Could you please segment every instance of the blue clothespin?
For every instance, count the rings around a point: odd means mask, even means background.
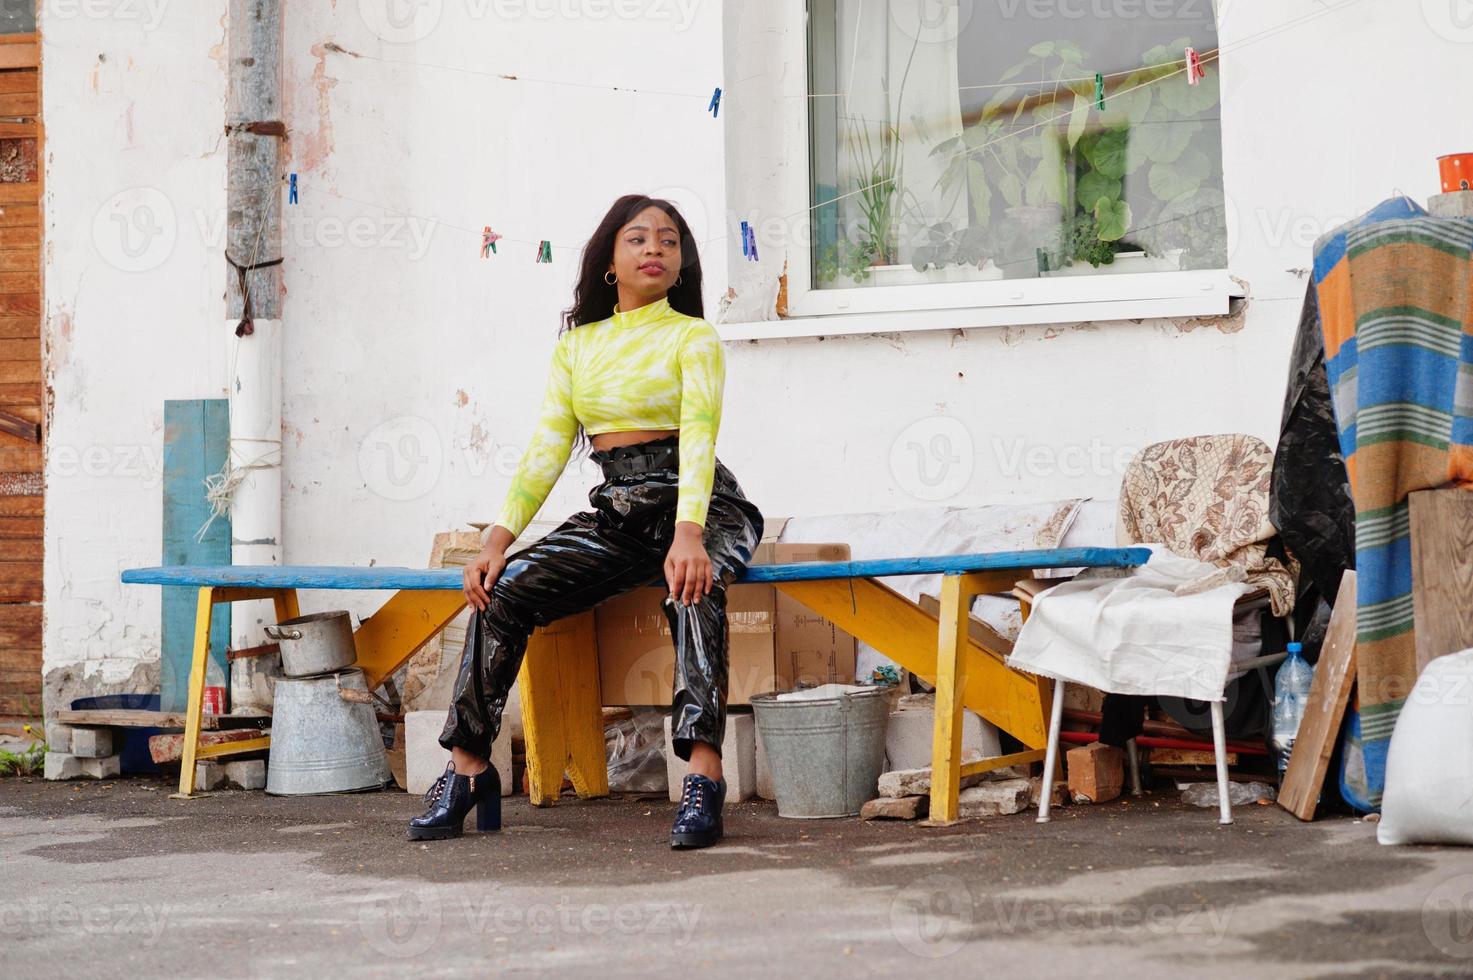
[[[714,119],[718,116],[722,91],[719,85],[715,88],[707,109],[712,113]]]
[[[757,245],[755,239],[755,231],[749,224],[746,231],[749,244],[749,257],[751,261],[758,261]]]
[[[289,203],[294,205],[298,203],[298,175],[291,172],[289,182]]]
[[[750,239],[749,236],[750,229],[747,221],[741,221],[741,234],[743,254],[745,258],[750,255],[749,244]]]

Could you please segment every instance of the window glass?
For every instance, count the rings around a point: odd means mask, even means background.
[[[814,209],[813,283],[819,288],[1226,268],[1215,22],[1210,0],[810,0],[810,202]],[[1197,51],[1205,75],[1188,84],[1187,48]]]

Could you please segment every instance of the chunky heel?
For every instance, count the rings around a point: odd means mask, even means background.
[[[500,830],[502,825],[501,809],[502,797],[502,789],[498,770],[491,766],[475,778],[475,788],[477,796],[476,813],[476,828],[478,832],[495,832]]]
[[[423,797],[430,809],[409,822],[408,834],[409,840],[440,840],[462,836],[464,819],[474,807],[477,813],[477,829],[483,831],[500,830],[500,774],[491,766],[475,777],[456,774],[452,762]]]

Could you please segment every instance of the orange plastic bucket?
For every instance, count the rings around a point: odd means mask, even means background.
[[[1442,156],[1438,158],[1442,190],[1445,193],[1473,190],[1473,153],[1463,153]]]

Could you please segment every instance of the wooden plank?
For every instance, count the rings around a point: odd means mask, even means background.
[[[0,44],[0,70],[17,69],[36,69],[39,64],[39,45],[33,35],[27,35],[24,40],[19,40],[8,43]]]
[[[12,227],[0,226],[0,248],[39,248],[41,240],[41,231],[39,226],[24,226]],[[8,185],[9,186],[29,186],[20,184]]]
[[[44,515],[44,497],[39,495],[30,496],[16,495],[0,495],[0,516],[11,517],[39,517]]]
[[[1355,677],[1355,637],[1356,603],[1355,572],[1347,571],[1343,575],[1324,643],[1314,673],[1308,703],[1301,721],[1278,797],[1278,804],[1303,821],[1313,820]]]
[[[0,562],[40,562],[44,560],[44,543],[39,539],[27,539],[25,540],[0,540]]]
[[[968,665],[975,659],[964,653],[970,641],[967,628],[968,612],[974,594],[966,575],[947,575],[943,577],[939,607],[932,761],[932,787],[929,818],[938,824],[957,821],[962,735],[962,690],[965,685]]]
[[[39,337],[35,339],[0,339],[0,360],[11,360],[34,361],[39,364],[41,354]],[[4,279],[6,274],[0,273],[0,280]]]
[[[1013,645],[1012,641],[996,631],[988,624],[974,615],[968,614],[968,632],[973,642],[985,648],[1001,654],[1005,657],[1011,655]],[[923,592],[919,598],[919,604],[928,614],[940,617],[940,604],[936,597]]]
[[[778,583],[777,587],[861,641],[865,642],[933,685],[936,679],[939,620],[907,598],[873,579],[858,579],[850,581],[799,581]],[[1047,740],[1047,710],[1050,703],[1051,682],[1006,666],[1002,655],[979,645],[968,635],[964,656],[967,661],[960,686],[962,704],[1021,741],[1026,748],[1044,748]],[[997,583],[983,590],[1006,589],[1014,576],[1011,570],[998,571]]]
[[[63,709],[56,712],[56,720],[62,724],[80,727],[143,727],[182,728],[186,721],[184,712],[156,711],[137,709]],[[201,727],[212,730],[218,728],[218,720],[215,716],[205,715]]]
[[[37,181],[10,183],[0,183],[0,205],[15,203],[33,204],[39,201],[41,196],[41,181]],[[0,80],[4,79],[4,74],[0,72]]]
[[[0,360],[0,384],[25,383],[40,383],[42,379],[41,365],[39,359],[35,361],[8,361]]]
[[[0,72],[0,93],[39,93],[39,71],[19,72]]]
[[[564,618],[535,631],[529,639],[519,674],[526,752],[527,779],[530,803],[541,808],[555,804],[567,773],[580,797],[608,795],[605,750],[595,748],[602,740],[602,717],[593,612],[587,612]]]
[[[1417,673],[1436,657],[1473,647],[1473,494],[1463,488],[1415,491],[1409,495],[1410,525],[1413,578],[1413,596]]]
[[[0,318],[0,339],[18,339],[39,338],[40,332],[40,316],[11,317]]]
[[[0,226],[11,227],[39,227],[41,223],[41,217],[40,206],[33,204],[11,204],[0,208]]]
[[[228,515],[215,519],[201,541],[194,537],[211,514],[202,485],[205,477],[219,472],[226,459],[229,428],[227,399],[168,400],[164,402],[162,556],[165,565],[216,564],[228,566],[231,559],[230,521]],[[166,710],[185,710],[186,688],[193,655],[197,591],[193,588],[165,588],[161,601],[161,707]],[[224,605],[213,617],[209,652],[225,676],[229,676],[225,658],[230,636],[230,606]]]
[[[40,99],[38,91],[26,93],[10,93],[0,94],[0,115],[13,116],[34,116],[40,112]]]
[[[12,517],[0,516],[0,539],[31,539],[40,540],[43,532],[43,520],[39,517]]]
[[[40,250],[37,246],[30,248],[10,248],[0,249],[0,271],[12,272],[33,270],[40,268]],[[17,185],[0,184],[0,195],[3,195],[3,188]],[[0,205],[6,207],[16,206],[12,204]]]
[[[39,292],[40,286],[40,276],[39,271],[17,271],[15,272],[0,272],[0,292]]]

